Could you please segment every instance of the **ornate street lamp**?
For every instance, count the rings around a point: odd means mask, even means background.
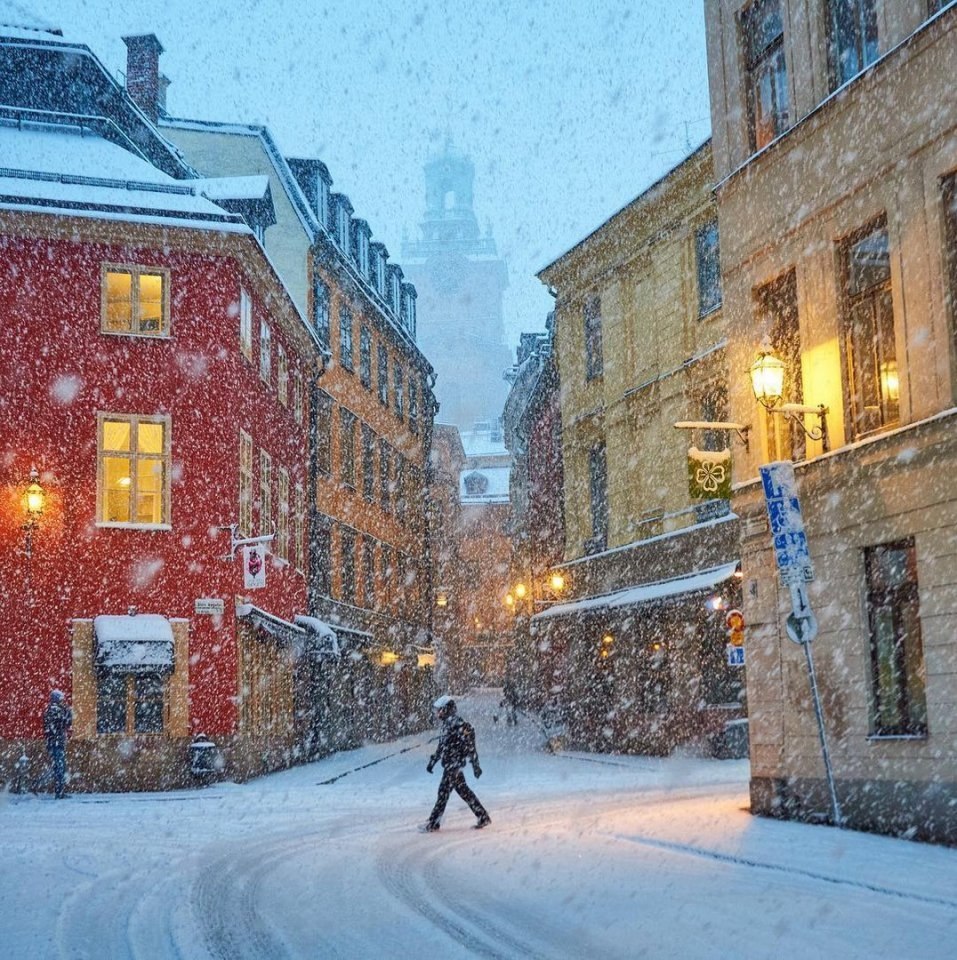
[[[32,544],[33,532],[37,528],[40,517],[43,513],[46,505],[46,493],[39,481],[40,477],[35,466],[31,468],[30,481],[23,499],[23,504],[26,515],[26,519],[22,528],[25,533],[25,540],[24,553],[28,558],[32,556]]]
[[[752,391],[757,401],[772,415],[781,415],[784,419],[799,425],[809,439],[821,441],[825,453],[829,448],[826,417],[829,409],[824,405],[810,405],[787,403],[783,401],[785,370],[785,363],[768,348],[763,348],[749,368]],[[803,419],[805,414],[818,415],[820,425],[809,429]]]

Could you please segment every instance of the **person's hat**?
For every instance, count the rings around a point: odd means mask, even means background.
[[[64,700],[65,696],[63,692],[58,689],[51,690],[50,698],[51,702],[60,702]]]
[[[443,695],[436,699],[433,704],[433,709],[439,710],[454,703],[453,699],[448,695]]]

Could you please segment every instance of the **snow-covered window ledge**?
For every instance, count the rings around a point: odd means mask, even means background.
[[[172,531],[172,524],[146,524],[123,522],[97,521],[94,526],[98,528],[115,529],[121,529],[143,531]]]
[[[898,741],[926,741],[930,738],[927,733],[921,734],[871,734],[865,738],[869,742]]]

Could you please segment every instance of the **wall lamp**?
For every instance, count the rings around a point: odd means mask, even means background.
[[[816,405],[807,405],[782,402],[786,364],[769,349],[762,349],[749,369],[752,389],[756,400],[771,414],[781,415],[784,419],[799,425],[809,439],[822,442],[825,453],[829,448],[826,416],[829,410],[824,404]],[[817,415],[819,419],[819,425],[809,429],[802,418],[807,414]]]
[[[29,478],[30,482],[26,490],[23,500],[26,518],[22,528],[25,533],[25,540],[24,553],[28,558],[32,556],[32,544],[33,534],[38,525],[40,517],[43,513],[46,505],[46,492],[40,483],[40,477],[35,465],[31,470]]]

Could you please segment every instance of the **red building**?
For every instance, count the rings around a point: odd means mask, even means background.
[[[16,29],[0,47],[0,317],[0,539],[3,642],[0,646],[0,774],[4,779],[23,750],[34,763],[42,749],[41,715],[51,688],[66,690],[76,712],[69,759],[76,789],[161,787],[190,782],[189,743],[200,732],[216,741],[230,775],[245,776],[288,763],[296,742],[295,659],[324,641],[292,621],[307,609],[305,520],[309,454],[307,397],[321,365],[320,346],[269,264],[250,219],[210,202],[188,178],[195,175],[127,99],[90,51],[47,32],[31,43]],[[266,585],[253,590],[244,578],[243,549],[230,547],[235,537],[274,536],[268,548],[256,546]],[[37,81],[69,72],[73,79],[55,113],[27,98],[49,95],[56,85]],[[256,184],[220,181],[215,196],[249,200]],[[32,475],[46,496],[42,513],[31,513],[25,497]],[[254,204],[262,216],[268,190]]]

